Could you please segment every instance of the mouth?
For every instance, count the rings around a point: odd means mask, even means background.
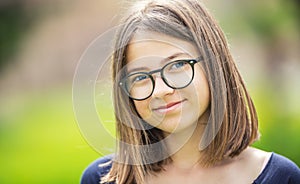
[[[156,107],[158,108],[156,108],[151,109],[155,112],[162,114],[164,114],[172,112],[178,109],[179,109],[186,100],[182,100],[180,101],[172,102],[162,106]]]

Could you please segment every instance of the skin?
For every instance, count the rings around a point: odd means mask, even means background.
[[[185,88],[181,89],[173,89],[167,86],[161,78],[160,74],[154,74],[155,84],[155,88],[153,94],[147,99],[140,101],[133,101],[139,114],[146,122],[162,130],[165,134],[165,136],[172,135],[172,139],[167,141],[167,145],[170,150],[174,149],[180,142],[185,142],[175,154],[171,155],[172,163],[166,166],[165,170],[155,175],[147,176],[147,183],[199,183],[199,182],[208,184],[213,183],[250,183],[257,178],[269,157],[270,153],[252,148],[248,148],[242,152],[239,156],[223,160],[222,162],[212,167],[206,168],[202,167],[198,162],[201,157],[201,153],[198,148],[200,139],[204,130],[209,116],[210,94],[208,83],[200,62],[194,65],[195,75],[191,84]],[[191,43],[172,37],[158,33],[148,32],[141,32],[135,34],[128,46],[127,53],[127,69],[130,71],[143,67],[142,71],[147,72],[161,68],[169,62],[180,59],[193,59],[199,57],[198,49]]]
[[[201,68],[201,64],[199,63],[194,65],[195,74],[194,79],[190,85],[182,89],[173,89],[167,86],[163,81],[159,73],[154,74],[155,82],[155,87],[152,96],[147,99],[140,101],[134,101],[135,105],[140,116],[150,124],[159,128],[168,134],[169,133],[179,132],[197,123],[199,118],[208,108],[210,101],[210,97],[208,84],[204,73]],[[129,72],[137,68],[144,67],[146,68],[143,70],[138,70],[148,72],[154,70],[159,69],[169,62],[180,59],[193,59],[198,57],[199,55],[196,48],[190,43],[170,37],[166,37],[156,33],[149,33],[145,34],[136,34],[129,45],[127,52],[127,67]],[[179,103],[169,108],[161,108],[174,103]],[[145,39],[149,39],[146,42]]]

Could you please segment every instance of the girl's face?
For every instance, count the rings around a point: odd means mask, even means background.
[[[134,100],[134,104],[140,116],[149,124],[162,130],[167,133],[177,132],[185,129],[198,122],[204,113],[208,108],[210,101],[210,95],[208,83],[201,65],[202,60],[194,65],[194,78],[190,84],[186,87],[181,89],[174,89],[166,85],[159,72],[152,74],[155,82],[154,90],[151,96],[144,100]],[[130,74],[138,72],[149,72],[155,70],[160,69],[172,61],[184,59],[195,59],[199,57],[199,54],[196,47],[192,44],[186,41],[158,33],[150,32],[145,32],[141,33],[136,33],[128,46],[127,53],[127,70]],[[181,67],[180,63],[171,67]],[[141,80],[138,78],[134,80]]]

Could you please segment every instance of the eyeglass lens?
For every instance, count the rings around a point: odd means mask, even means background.
[[[161,70],[161,76],[164,82],[170,87],[174,89],[178,89],[186,87],[192,81],[194,73],[193,69],[193,65],[188,61],[190,60],[180,60],[172,62],[171,62],[164,66]],[[148,73],[144,72],[139,72],[128,76],[126,80],[125,81],[125,87],[127,92],[131,98],[139,100],[147,98],[152,95],[155,85],[155,80],[154,80],[152,75]]]

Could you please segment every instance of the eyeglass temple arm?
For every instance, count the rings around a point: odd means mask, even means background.
[[[199,62],[204,60],[203,56],[198,56],[200,57],[196,58],[196,61]]]

